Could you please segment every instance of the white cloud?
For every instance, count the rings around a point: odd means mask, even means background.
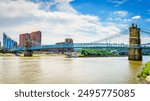
[[[124,23],[122,22],[127,23],[132,21],[132,19],[124,18],[123,18],[116,17],[114,18],[109,18],[106,20],[113,22],[114,21]]]
[[[59,41],[63,41],[66,36],[66,35],[70,35],[75,41],[76,42],[89,42],[102,38],[111,34],[116,34],[121,32],[120,28],[115,24],[104,24],[101,22],[99,17],[91,15],[85,15],[81,14],[73,8],[70,4],[71,0],[53,0],[53,2],[49,2],[43,3],[39,2],[39,0],[35,3],[32,2],[28,0],[8,0],[4,1],[0,0],[0,8],[1,6],[0,13],[0,31],[1,35],[4,32],[8,33],[13,39],[18,40],[20,32],[21,33],[31,32],[37,30],[43,31],[42,32],[42,42],[43,44],[47,44],[54,43]],[[57,8],[53,11],[51,10],[51,6],[52,7],[54,6]],[[45,4],[45,9],[41,9],[42,6],[43,8]]]
[[[115,19],[111,18],[106,19],[109,21],[113,21]]]
[[[123,21],[127,22],[131,22],[133,20],[129,19],[123,19]]]
[[[122,19],[120,18],[114,18],[114,21],[122,21]]]
[[[129,12],[127,11],[120,10],[112,12],[109,13],[109,17],[106,19],[109,21],[119,23],[119,22],[123,23],[127,23],[131,21],[132,21],[132,20],[128,18]]]
[[[129,0],[108,0],[108,2],[110,2],[114,4],[116,5],[114,6],[119,6],[123,4]]]
[[[133,16],[132,19],[135,20],[141,19],[141,16],[139,15],[135,16]]]
[[[116,15],[118,16],[123,17],[124,17],[128,16],[128,12],[126,11],[116,11],[112,13]]]
[[[40,3],[41,8],[47,10],[45,11],[50,11],[48,10],[53,11],[66,12],[77,13],[76,9],[75,11],[74,8],[70,5],[70,1],[71,2],[75,0],[51,0],[51,2],[49,1],[45,2],[47,1],[43,2],[39,2],[41,1],[37,2]]]
[[[150,22],[150,19],[146,19],[146,22]]]

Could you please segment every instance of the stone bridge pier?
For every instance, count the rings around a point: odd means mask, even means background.
[[[25,46],[24,56],[32,56],[33,54],[34,53],[30,50],[28,49],[32,47],[32,43],[30,39],[26,39],[25,42],[24,48]]]
[[[142,49],[140,45],[141,45],[140,32],[140,28],[138,28],[138,26],[133,24],[132,25],[129,29],[129,41],[128,56],[128,60],[138,61],[142,61]]]
[[[31,52],[33,51],[27,50],[24,51],[24,56],[32,56],[33,53]]]

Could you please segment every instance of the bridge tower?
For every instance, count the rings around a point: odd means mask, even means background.
[[[128,60],[141,61],[142,61],[142,48],[140,46],[141,42],[140,35],[140,27],[139,29],[137,25],[132,24],[132,25],[129,29],[129,34],[130,32],[129,37],[129,43],[128,56]]]

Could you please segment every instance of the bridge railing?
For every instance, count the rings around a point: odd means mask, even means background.
[[[128,47],[128,45],[124,44],[119,44],[113,43],[115,44],[105,43],[75,43],[74,46],[74,48],[96,48],[100,47],[98,48],[109,47],[107,48],[111,47],[109,48],[114,47],[121,47],[119,48],[124,47]]]
[[[34,46],[30,48],[26,49],[28,50],[39,50],[46,49],[44,50],[48,49],[52,49],[63,48],[74,48],[74,44],[55,44],[53,45],[46,45],[38,46]],[[18,47],[12,50],[17,51],[24,51],[25,49],[26,48],[20,47]]]
[[[114,43],[113,44],[107,43],[75,43],[71,44],[59,44],[49,45],[35,46],[28,49],[29,50],[34,50],[32,51],[36,50],[34,51],[39,50],[54,49],[69,48],[130,48],[128,47],[132,48],[136,47],[134,48],[142,48],[147,49],[145,48],[150,48],[150,43],[146,44],[142,44],[137,46],[138,45],[133,46],[135,45],[131,46],[127,45],[129,44],[122,44],[124,43],[120,44]],[[22,47],[16,47],[18,48],[14,48],[13,51],[23,51],[26,49]]]

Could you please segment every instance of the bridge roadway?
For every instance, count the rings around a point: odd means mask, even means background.
[[[115,44],[105,43],[75,43],[71,44],[57,44],[49,45],[35,46],[28,49],[28,50],[35,51],[41,50],[54,49],[69,48],[122,48],[126,49],[130,46],[127,44],[119,44],[113,43]],[[140,46],[136,46],[143,49],[150,49],[150,43],[145,43],[147,44],[141,44]],[[12,51],[23,51],[26,49],[24,48],[20,48],[22,47],[18,48],[20,47],[12,49]]]

